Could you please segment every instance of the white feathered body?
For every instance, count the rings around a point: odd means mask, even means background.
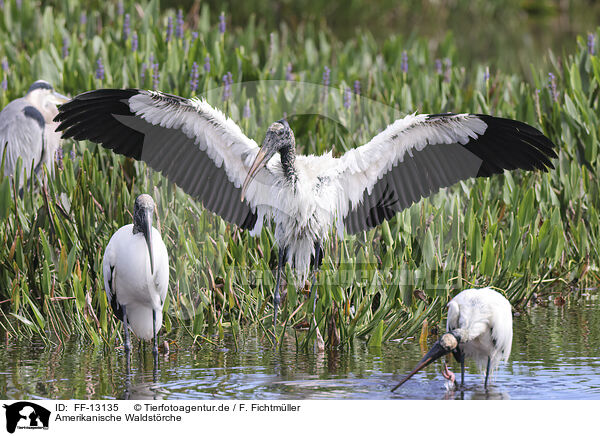
[[[296,179],[293,184],[289,183],[283,175],[283,169],[278,154],[271,160],[268,166],[277,183],[258,188],[267,190],[271,202],[267,205],[256,205],[260,215],[256,225],[261,227],[264,216],[270,219],[275,223],[275,239],[279,247],[285,247],[287,251],[287,260],[297,272],[299,283],[303,283],[309,273],[311,257],[314,253],[315,242],[326,242],[336,223],[338,185],[334,179],[330,163],[331,154],[323,156],[297,156],[295,164]]]
[[[468,289],[461,292],[448,303],[447,331],[458,331],[461,338],[459,347],[466,357],[474,359],[480,370],[486,370],[488,355],[490,359],[490,367],[492,371],[497,367],[502,360],[507,361],[511,351],[513,333],[512,322],[512,314],[510,302],[504,296],[490,288],[483,288],[479,289]]]
[[[150,260],[146,243],[143,233],[133,233],[133,224],[129,224],[122,227],[113,234],[106,248],[103,260],[103,267],[105,286],[108,295],[112,291],[116,293],[116,298],[119,305],[126,307],[126,314],[129,325],[133,331],[139,338],[148,340],[153,338],[152,311],[156,312],[155,328],[157,333],[162,325],[162,313],[167,291],[169,276],[168,254],[165,246],[157,229],[152,228],[152,248],[154,260],[154,274],[151,273]],[[108,282],[112,277],[112,283]]]

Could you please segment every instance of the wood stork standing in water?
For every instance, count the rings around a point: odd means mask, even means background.
[[[58,124],[52,120],[58,113],[57,105],[66,102],[68,98],[57,93],[49,83],[40,79],[31,85],[26,95],[10,102],[0,113],[0,157],[4,157],[4,176],[13,175],[16,168],[17,159],[21,157],[23,161],[23,169],[29,178],[33,163],[35,174],[40,174],[44,163],[51,175],[53,170],[55,153],[60,143],[60,133],[55,130]]]
[[[338,158],[329,153],[319,156],[297,156],[294,134],[285,120],[275,122],[268,128],[262,147],[244,135],[237,125],[203,100],[183,98],[155,91],[106,89],[83,93],[61,107],[57,119],[64,137],[96,142],[118,153],[146,162],[203,203],[204,207],[255,235],[260,233],[265,217],[275,222],[275,239],[279,248],[279,260],[274,297],[274,324],[276,324],[281,271],[285,260],[294,267],[301,283],[308,277],[311,261],[318,268],[322,257],[321,244],[335,227],[339,233],[357,233],[377,225],[413,203],[459,181],[472,177],[485,177],[511,169],[542,169],[553,168],[550,158],[555,157],[554,144],[535,128],[521,122],[484,115],[460,114],[411,115],[396,121],[365,145],[349,151]]]
[[[133,223],[123,226],[113,234],[106,248],[103,260],[103,269],[105,288],[108,300],[116,316],[124,323],[124,347],[128,356],[131,348],[129,328],[141,339],[149,340],[153,338],[153,353],[156,358],[158,353],[157,342],[157,334],[162,324],[162,313],[167,291],[169,276],[168,253],[158,230],[151,225],[155,206],[151,195],[141,194],[135,201],[133,217]]]
[[[466,357],[473,358],[481,371],[485,369],[485,380],[484,385],[486,389],[490,373],[496,369],[502,360],[507,361],[511,350],[513,333],[511,305],[504,296],[488,287],[480,289],[470,289],[462,291],[448,303],[447,330],[411,372],[397,385],[393,388],[392,392],[402,385],[418,371],[446,354],[452,353],[461,366],[461,387],[464,382],[464,361]],[[454,375],[445,364],[442,373],[446,379],[454,381]]]

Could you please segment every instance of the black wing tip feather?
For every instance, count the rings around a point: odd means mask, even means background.
[[[126,101],[135,95],[146,92],[138,89],[98,89],[79,94],[70,101],[59,107],[59,114],[55,117],[55,121],[60,123],[56,130],[61,131],[63,138],[72,138],[76,140],[88,140],[98,143],[115,152],[137,160],[141,159],[144,140],[143,133],[134,130],[118,121],[114,115],[134,115]]]
[[[488,129],[482,136],[490,133],[499,134],[501,131],[505,136],[510,135],[520,138],[527,138],[530,144],[541,151],[548,158],[555,158],[559,157],[556,153],[557,146],[542,132],[536,128],[524,122],[512,119],[494,116],[486,114],[468,114],[477,117],[487,124]],[[443,119],[449,117],[454,117],[460,114],[456,113],[449,112],[426,115],[428,120]]]
[[[557,158],[556,145],[540,131],[534,127],[521,121],[482,114],[476,114],[477,117],[486,123],[487,129],[479,138],[464,145],[468,149],[482,159],[482,165],[476,177],[486,177],[503,172],[506,169],[518,169],[547,171],[555,167],[550,159]]]

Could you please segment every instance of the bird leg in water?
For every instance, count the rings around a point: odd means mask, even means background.
[[[490,373],[490,368],[491,360],[489,356],[488,356],[486,372],[485,380],[484,384],[484,388],[487,389],[489,373]]]
[[[277,318],[278,310],[280,302],[280,286],[282,270],[284,266],[285,258],[285,248],[279,248],[279,252],[277,269],[276,276],[276,284],[274,294],[273,304],[274,308],[273,323],[274,330],[275,332],[277,322]]]
[[[155,368],[156,368],[158,360],[158,347],[157,343],[156,322],[156,311],[154,310],[152,311],[153,319],[153,350],[152,350],[154,358],[154,364]]]
[[[321,245],[317,242],[315,245],[314,264],[313,278],[312,282],[309,296],[309,300],[313,300],[313,317],[314,319],[314,314],[316,310],[316,303],[318,299],[318,295],[316,292],[316,287],[317,275],[320,269],[320,266],[322,259],[323,254]]]
[[[131,345],[129,332],[128,325],[126,310],[126,306],[122,306],[123,323],[124,329],[124,348],[127,355],[129,356],[130,351],[131,349]]]
[[[461,381],[460,386],[462,387],[464,384],[464,373],[465,369],[464,362],[464,354],[460,349],[458,346],[453,352],[453,354],[457,362],[461,364]]]

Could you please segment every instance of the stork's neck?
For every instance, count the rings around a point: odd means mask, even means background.
[[[296,155],[295,148],[293,145],[289,145],[280,149],[280,153],[281,161],[285,177],[293,183],[295,183],[297,179],[297,174],[295,165]]]

